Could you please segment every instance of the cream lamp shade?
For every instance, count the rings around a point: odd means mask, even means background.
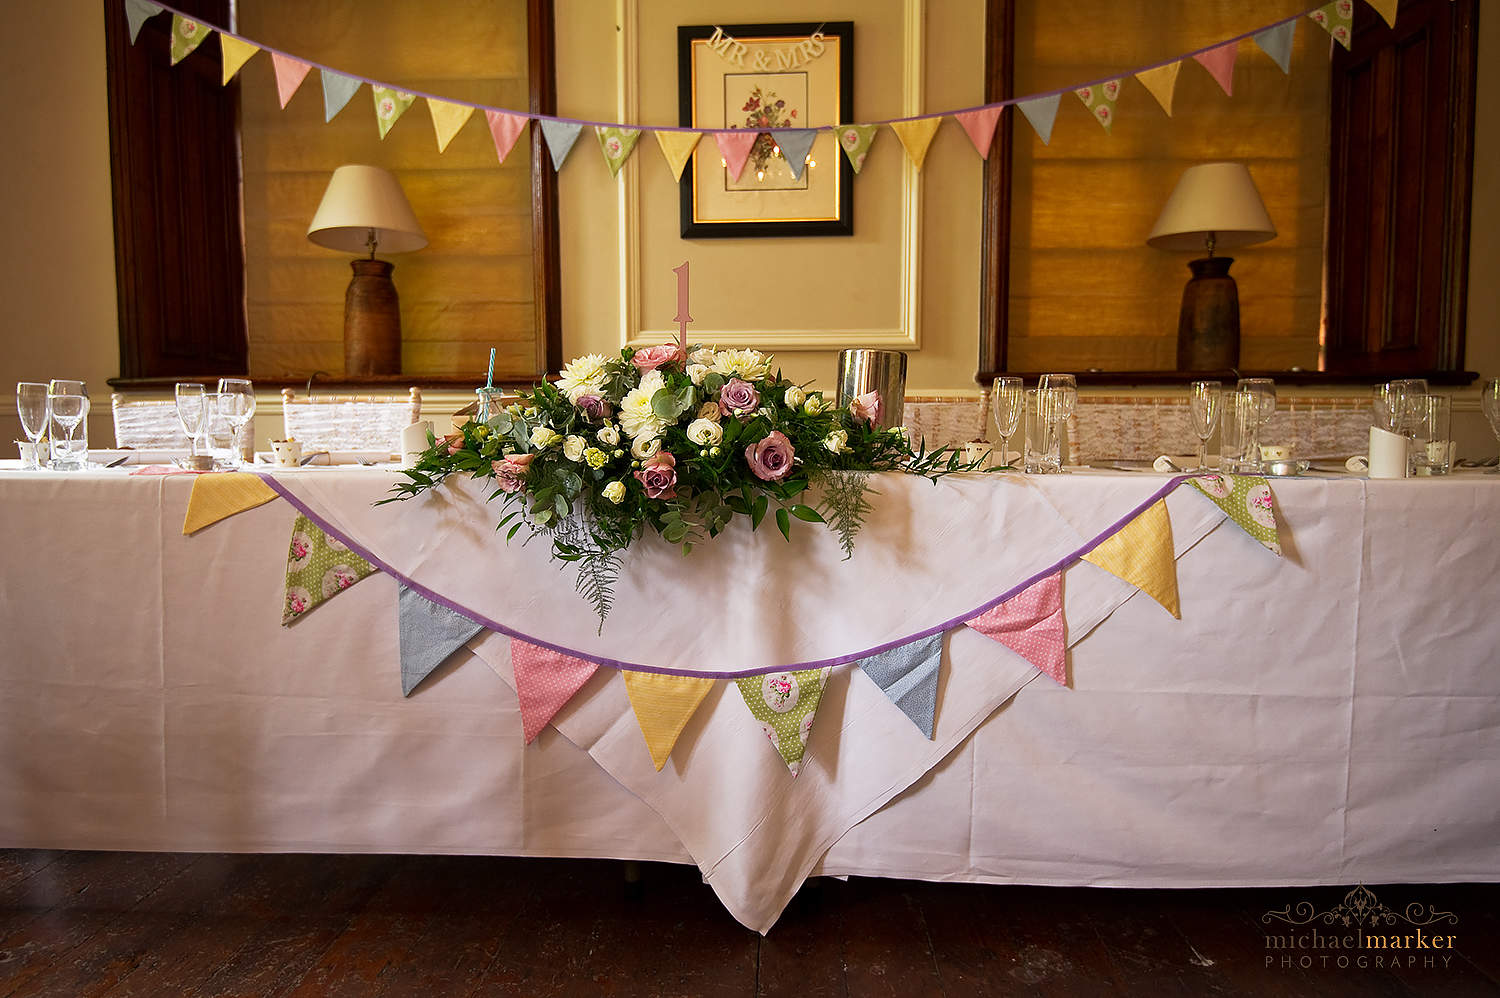
[[[308,239],[315,244],[331,249],[374,255],[377,248],[389,254],[420,250],[429,243],[396,177],[385,169],[367,165],[342,165],[335,170],[307,232]]]
[[[1158,249],[1192,251],[1207,249],[1211,256],[1214,249],[1249,245],[1270,240],[1277,234],[1248,169],[1241,163],[1218,162],[1195,165],[1187,169],[1179,179],[1147,240],[1147,244]]]

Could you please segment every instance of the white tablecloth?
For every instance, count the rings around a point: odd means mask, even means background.
[[[1411,482],[1300,480],[1275,483],[1291,543],[1278,561],[1186,487],[1170,496],[1183,602],[1182,621],[1089,564],[1067,572],[1073,690],[1057,687],[1003,647],[964,629],[949,637],[935,741],[928,742],[857,669],[835,668],[801,777],[791,778],[727,683],[708,697],[662,773],[654,772],[617,675],[602,669],[535,745],[523,747],[505,637],[483,636],[403,701],[395,658],[395,580],[375,575],[286,629],[278,625],[291,506],[278,500],[182,538],[189,478],[5,473],[0,479],[0,541],[8,552],[1,590],[0,845],[96,848],[462,852],[693,860],[739,920],[766,930],[808,871],[1043,883],[1174,885],[1492,879],[1500,872],[1500,813],[1492,790],[1500,770],[1499,482],[1475,476]],[[449,488],[426,502],[371,508],[390,478],[378,469],[287,473],[278,480],[298,501],[405,577],[518,632],[608,658],[709,672],[811,661],[877,646],[971,610],[1095,536],[1165,483],[1148,475],[922,481],[887,475],[854,559],[843,563],[822,528],[807,526],[787,546],[777,534],[733,531],[683,558],[662,544],[633,548],[619,604],[602,634],[540,543],[503,545],[472,491]]]

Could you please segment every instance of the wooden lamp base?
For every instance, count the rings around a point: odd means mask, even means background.
[[[1184,288],[1180,314],[1177,349],[1177,368],[1184,371],[1224,371],[1238,367],[1240,337],[1238,300],[1236,282],[1228,273],[1233,257],[1209,257],[1189,262],[1193,276]]]
[[[399,300],[391,275],[394,268],[390,262],[373,259],[357,259],[351,262],[353,275],[346,294],[344,336],[345,374],[351,376],[398,374],[401,369],[401,338]]]

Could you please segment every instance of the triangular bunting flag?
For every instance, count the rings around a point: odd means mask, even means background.
[[[1233,96],[1233,73],[1237,55],[1238,42],[1229,42],[1195,55],[1194,59],[1212,75],[1226,95]]]
[[[256,52],[260,51],[259,47],[235,36],[220,33],[222,61],[222,84],[227,85],[244,65]]]
[[[1309,13],[1308,17],[1329,32],[1333,39],[1347,49],[1351,48],[1353,0],[1335,0]]]
[[[895,132],[906,151],[916,170],[920,171],[930,144],[941,122],[941,116],[904,121],[892,122],[890,126]]]
[[[1082,87],[1075,90],[1075,94],[1107,132],[1112,132],[1113,120],[1122,80],[1109,80],[1093,86]]]
[[[782,156],[795,179],[800,179],[804,171],[811,148],[817,136],[817,129],[773,129],[769,133],[776,144],[781,149]]]
[[[162,12],[163,8],[159,5],[149,0],[125,0],[124,9],[127,21],[131,43],[135,44],[142,26],[147,19]]]
[[[362,80],[346,75],[323,69],[321,73],[325,115],[325,122],[330,122],[348,103],[363,82]]]
[[[681,733],[704,698],[713,687],[714,679],[685,677],[628,671],[623,671],[627,693],[656,769],[661,770]]]
[[[860,173],[868,152],[878,132],[879,126],[866,124],[847,124],[839,126],[836,130],[839,143],[856,174]]]
[[[258,476],[250,473],[205,474],[196,476],[191,491],[182,529],[183,535],[188,535],[230,516],[258,506],[277,498],[277,493]]]
[[[559,171],[574,145],[582,126],[576,123],[544,119],[539,119],[543,134],[555,171]]]
[[[529,121],[526,116],[490,109],[486,109],[486,118],[496,149],[499,161],[502,165]]]
[[[1254,41],[1285,73],[1289,73],[1292,49],[1297,21],[1292,19],[1273,26],[1254,35]]]
[[[282,625],[286,626],[329,599],[374,573],[376,569],[364,559],[327,534],[304,515],[299,514],[293,525],[286,571]]]
[[[174,13],[170,49],[170,64],[175,65],[197,48],[211,33],[211,29],[182,15]]]
[[[1365,0],[1369,5],[1380,14],[1390,28],[1395,28],[1399,0]]]
[[[451,609],[433,602],[402,584],[398,594],[398,624],[401,679],[403,696],[409,696],[415,687],[469,640],[483,630],[483,626]]]
[[[1061,590],[1061,572],[1057,572],[1035,583],[1022,592],[966,622],[969,627],[1007,646],[1062,686],[1067,686],[1065,658],[1066,637]]]
[[[408,110],[415,100],[415,95],[388,87],[372,84],[372,96],[380,139],[384,139],[395,122]]]
[[[311,65],[276,52],[271,52],[273,67],[277,83],[278,96],[281,108],[285,108],[311,69]]]
[[[595,126],[595,131],[604,157],[613,177],[617,177],[620,169],[631,154],[638,140],[640,130],[611,126],[603,127]]]
[[[436,100],[428,97],[427,102],[432,119],[439,153],[445,151],[447,146],[473,114],[474,107],[470,105]]]
[[[1181,67],[1181,61],[1136,73],[1136,78],[1152,95],[1169,117],[1171,116],[1176,83]]]
[[[749,154],[759,133],[749,130],[714,131],[714,137],[731,180],[738,181],[742,173]]]
[[[1202,476],[1190,479],[1191,485],[1217,505],[1238,525],[1277,556],[1282,556],[1274,497],[1265,478],[1257,476],[1232,476],[1227,474]]]
[[[962,126],[981,157],[987,160],[992,144],[994,135],[1003,107],[999,105],[955,114],[956,121]]]
[[[673,174],[675,180],[680,181],[685,166],[701,138],[701,133],[686,131],[670,131],[658,130],[653,132],[661,152]]]
[[[831,669],[825,668],[738,678],[736,683],[747,707],[777,751],[794,777],[799,773],[816,712]]]
[[[1159,500],[1082,558],[1108,571],[1151,596],[1176,618],[1181,619],[1171,525],[1164,499]]]
[[[938,633],[871,656],[859,662],[861,669],[925,736],[932,740],[935,730],[935,711],[943,635]]]
[[[1018,103],[1016,106],[1032,125],[1038,136],[1044,144],[1049,144],[1060,103],[1061,95],[1052,95]]]
[[[512,638],[510,650],[523,724],[524,741],[529,745],[599,668],[596,663]]]

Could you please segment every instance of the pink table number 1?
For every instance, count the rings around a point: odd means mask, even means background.
[[[685,359],[687,351],[687,343],[686,324],[694,320],[689,313],[689,262],[685,261],[682,265],[672,270],[677,276],[677,313],[673,320],[679,324],[679,344]]]

